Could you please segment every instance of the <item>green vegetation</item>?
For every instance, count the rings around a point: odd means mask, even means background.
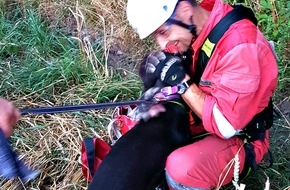
[[[144,42],[140,42],[135,34],[127,24],[125,14],[125,0],[115,1],[97,0],[76,2],[54,0],[50,1],[42,0],[2,0],[0,6],[0,96],[11,100],[19,108],[106,102],[131,100],[136,99],[140,96],[141,84],[137,74],[138,66],[138,60],[142,58],[145,53],[155,48],[153,42],[149,39]],[[0,189],[19,189],[23,187],[29,189],[86,189],[88,184],[82,174],[79,158],[82,138],[98,136],[106,140],[108,136],[106,127],[110,121],[113,108],[82,113],[67,113],[52,115],[24,116],[19,123],[12,138],[16,149],[33,168],[39,169],[41,174],[38,179],[27,184],[21,184],[18,180],[10,181],[4,180],[0,181]],[[246,179],[246,189],[264,189],[266,175],[270,177],[271,189],[285,189],[290,186],[289,177],[290,173],[289,158],[289,119],[283,110],[279,110],[279,106],[282,101],[289,100],[290,78],[290,19],[290,3],[286,0],[278,1],[259,0],[242,2],[254,9],[259,22],[259,26],[269,40],[274,40],[278,57],[279,69],[279,87],[274,97],[276,106],[282,117],[276,121],[271,133],[271,150],[275,158],[274,165],[271,169],[261,170],[250,178]],[[230,184],[226,189],[233,189]]]

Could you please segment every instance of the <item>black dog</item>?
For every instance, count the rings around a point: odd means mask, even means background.
[[[188,113],[187,108],[183,103],[181,97],[175,100],[161,104],[165,107],[166,111],[161,113],[159,116],[151,118],[147,121],[142,120],[134,127],[119,139],[113,146],[111,150],[100,166],[97,170],[93,177],[93,181],[89,186],[89,190],[153,190],[165,179],[164,170],[167,157],[174,150],[188,143],[190,138]],[[142,64],[141,66],[140,72],[142,72]]]

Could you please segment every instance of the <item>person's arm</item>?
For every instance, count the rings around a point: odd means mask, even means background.
[[[205,93],[202,92],[202,90],[200,90],[196,84],[193,84],[189,86],[189,87],[182,96],[183,99],[187,104],[190,108],[190,109],[194,111],[196,115],[200,118],[202,118],[203,107],[205,99]],[[185,78],[183,81],[185,81],[189,80],[189,76],[187,74]]]
[[[223,58],[219,60],[218,65],[213,65],[219,69],[215,71],[212,78],[206,79],[211,81],[211,86],[206,94],[198,87],[194,83],[189,87],[182,96],[191,109],[202,119],[205,130],[211,133],[216,134],[221,137],[227,139],[231,137],[244,128],[251,119],[268,105],[268,102],[275,89],[277,78],[277,66],[274,58],[271,52],[265,50],[261,52],[256,44],[240,44],[227,53]]]
[[[17,123],[20,118],[20,113],[18,109],[14,107],[14,105],[10,102],[2,98],[0,98],[0,127],[4,133],[6,137],[8,137],[12,135],[13,130],[13,126]]]

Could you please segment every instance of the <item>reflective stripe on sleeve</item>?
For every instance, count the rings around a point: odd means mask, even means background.
[[[217,126],[219,131],[223,137],[227,139],[235,135],[237,131],[235,129],[224,116],[219,109],[218,109],[216,104],[214,104],[213,111],[213,115],[215,119],[216,123]]]

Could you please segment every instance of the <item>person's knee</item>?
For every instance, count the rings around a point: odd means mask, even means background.
[[[172,178],[167,172],[168,171],[165,171],[167,183],[168,183],[168,186],[170,190],[208,190],[211,188],[202,188],[190,186],[184,185],[179,182],[177,182],[174,180]]]
[[[211,169],[210,165],[207,154],[204,152],[199,151],[199,154],[196,155],[197,151],[192,151],[192,148],[187,147],[183,147],[176,150],[170,154],[167,158],[166,165],[165,170],[166,168],[166,175],[170,177],[171,181],[184,187],[192,187],[200,189],[207,189],[212,187],[212,181],[209,176],[211,176]],[[168,181],[169,185],[174,185]]]
[[[192,181],[195,176],[192,176],[192,171],[196,169],[198,169],[198,163],[202,163],[199,161],[200,157],[196,157],[193,153],[189,154],[188,153],[185,149],[181,148],[180,148],[171,153],[167,158],[165,170],[166,169],[167,174],[175,181],[182,184],[187,184],[188,181]]]
[[[188,159],[188,156],[185,155],[180,152],[182,151],[176,150],[167,157],[166,166],[165,168],[167,172],[175,181],[179,181],[187,177],[188,170],[189,166],[189,163],[191,166],[191,160]]]

